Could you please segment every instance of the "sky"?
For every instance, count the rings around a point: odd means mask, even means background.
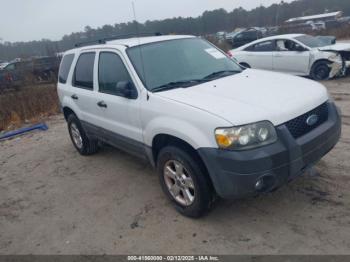
[[[202,14],[206,10],[212,10],[220,8],[225,8],[228,12],[241,6],[249,10],[261,5],[268,6],[274,3],[279,3],[280,0],[0,0],[1,7],[0,14],[0,39],[11,42],[20,41],[26,41],[46,39],[57,40],[61,39],[65,34],[69,34],[73,32],[83,31],[85,26],[89,25],[94,28],[109,24],[114,25],[115,23],[126,22],[134,20],[131,1],[135,2],[136,14],[138,22],[143,22],[147,20],[157,20],[181,16],[184,17],[196,17]],[[288,3],[293,0],[287,0]]]

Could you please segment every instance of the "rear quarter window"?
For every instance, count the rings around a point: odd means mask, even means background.
[[[91,90],[93,90],[93,75],[94,69],[95,53],[93,52],[85,53],[81,54],[77,62],[75,69],[73,80],[73,85],[76,87]]]
[[[62,60],[59,71],[59,83],[61,83],[65,84],[67,81],[67,79],[71,66],[74,59],[74,54],[67,54],[69,55],[65,55]]]

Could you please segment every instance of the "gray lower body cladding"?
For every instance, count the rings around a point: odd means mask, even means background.
[[[341,133],[341,123],[340,114],[333,103],[327,103],[328,111],[328,117],[326,121],[311,131],[296,139],[293,137],[286,124],[276,127],[278,138],[276,143],[254,149],[242,151],[234,151],[222,150],[215,148],[199,148],[198,152],[207,168],[215,189],[219,196],[226,198],[241,198],[253,195],[263,191],[270,191],[283,185],[300,175],[309,167],[313,165],[318,161],[334,147],[338,141]],[[83,127],[89,137],[97,139],[139,157],[150,161],[153,166],[155,165],[153,160],[152,149],[141,142],[119,135],[104,129],[82,121]],[[260,189],[256,187],[259,181],[266,183]]]
[[[271,191],[287,183],[302,174],[310,167],[316,163],[335,146],[339,139],[341,134],[341,123],[340,114],[333,103],[328,103],[328,119],[318,127],[304,135],[296,139],[290,133],[286,125],[277,126],[278,141],[270,145],[250,150],[240,151],[232,151],[209,148],[201,148],[198,151],[206,166],[215,188],[220,197],[232,199],[255,195],[260,192]],[[266,184],[262,186],[259,181]]]

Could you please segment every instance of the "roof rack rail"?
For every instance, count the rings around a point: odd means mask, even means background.
[[[75,44],[75,47],[80,47],[92,45],[97,44],[105,44],[106,42],[102,39],[98,40],[83,42]]]
[[[161,36],[162,34],[158,32],[154,33],[150,33],[144,32],[146,33],[142,33],[124,34],[118,35],[97,40],[84,42],[79,43],[75,44],[75,47],[80,47],[92,45],[97,44],[106,44],[107,41],[109,41],[121,39],[125,39],[134,37],[147,36]]]

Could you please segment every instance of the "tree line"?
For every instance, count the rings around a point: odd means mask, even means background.
[[[95,40],[122,34],[127,34],[141,32],[159,32],[165,34],[184,34],[203,35],[212,34],[219,31],[232,31],[236,28],[240,27],[263,26],[274,26],[279,25],[290,18],[295,17],[335,11],[343,11],[345,15],[350,15],[350,1],[346,0],[297,0],[290,3],[286,3],[282,1],[278,4],[274,4],[268,7],[260,6],[254,9],[248,11],[241,7],[229,12],[224,9],[219,9],[211,11],[206,11],[201,15],[195,18],[189,17],[187,18],[179,17],[162,20],[147,21],[144,23],[139,23],[135,21],[111,25],[107,25],[97,28],[85,27],[84,31],[72,33],[64,36],[60,41],[52,41],[48,39],[43,39],[39,41],[21,42],[5,42],[0,45],[0,60],[10,60],[19,57],[23,58],[35,56],[50,56],[74,47],[76,43]]]

